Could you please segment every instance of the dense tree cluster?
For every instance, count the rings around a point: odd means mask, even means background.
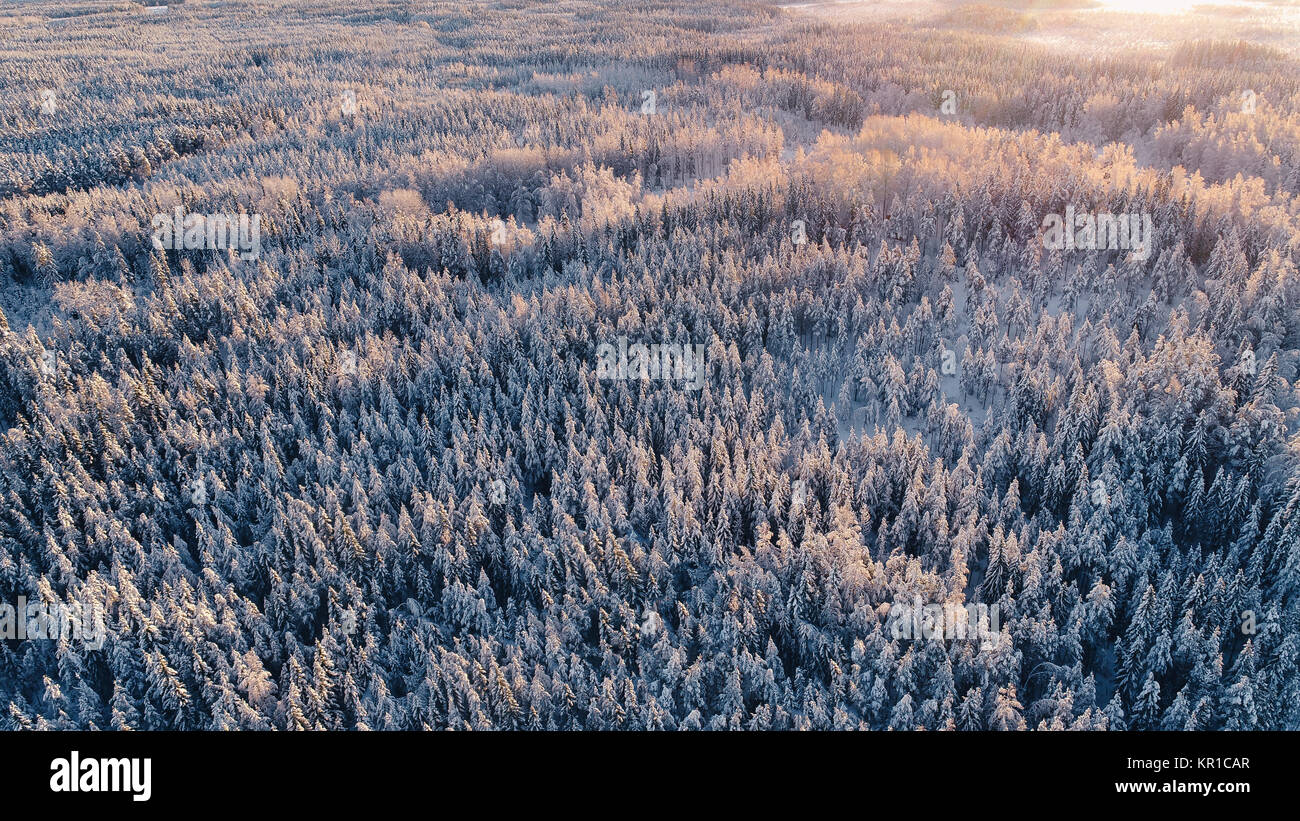
[[[0,600],[89,601],[107,615],[105,643],[0,640],[0,690],[8,728],[1103,729],[1300,728],[1300,177],[1296,65],[1273,51],[1194,43],[1162,62],[1079,57],[951,30],[817,24],[748,2],[340,4],[174,7],[159,21],[115,5],[32,27],[0,82],[40,103],[38,77],[60,76],[60,107],[0,110],[0,430]],[[175,209],[262,215],[261,257],[151,247],[149,218]],[[1041,219],[1066,207],[1153,216],[1153,253],[1045,250]],[[619,340],[704,346],[706,372],[698,391],[681,379],[598,379],[596,348]],[[912,600],[998,605],[1002,632],[984,641],[896,638],[889,612]],[[960,114],[939,113],[941,90],[956,89]],[[1259,95],[1253,113],[1239,112],[1239,89]]]

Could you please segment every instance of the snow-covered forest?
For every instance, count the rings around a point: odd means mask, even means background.
[[[157,10],[117,0],[0,3],[0,602],[89,608],[103,634],[19,639],[0,609],[0,726],[12,729],[1300,729],[1300,41],[1159,20],[1171,42],[1143,49],[1060,47],[1025,34],[1032,12],[944,7],[934,19],[832,19],[755,0],[190,1]],[[1047,216],[1142,214],[1153,228],[1142,245],[1048,247]],[[996,608],[998,623],[975,638],[898,633],[912,605]],[[157,227],[193,214],[243,216],[257,243],[157,242]]]

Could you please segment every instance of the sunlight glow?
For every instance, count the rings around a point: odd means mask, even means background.
[[[1190,10],[1192,6],[1205,2],[1205,0],[1098,0],[1105,8],[1124,11],[1171,14],[1184,12]]]

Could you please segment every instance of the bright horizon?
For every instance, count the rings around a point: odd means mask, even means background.
[[[1104,6],[1111,9],[1138,12],[1161,13],[1179,13],[1189,10],[1195,5],[1199,4],[1199,0],[1097,0]]]

